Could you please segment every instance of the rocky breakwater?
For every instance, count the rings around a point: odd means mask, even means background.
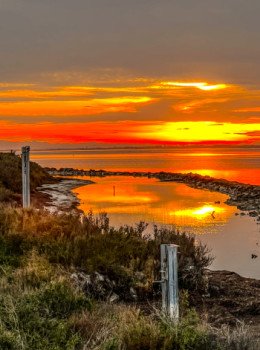
[[[70,168],[62,168],[58,169],[54,168],[45,168],[52,176],[87,176],[94,177],[117,176],[125,176],[142,177],[155,178],[161,181],[165,182],[169,181],[183,183],[190,187],[222,193],[228,195],[229,197],[226,202],[227,205],[235,206],[242,211],[248,211],[250,216],[257,217],[257,219],[260,223],[260,186],[241,183],[233,181],[229,181],[224,179],[219,179],[208,176],[203,176],[198,174],[190,173],[153,172],[139,172],[95,170],[92,169],[88,170],[82,170]]]
[[[229,181],[224,179],[218,179],[207,176],[202,176],[198,174],[189,173],[187,174],[177,174],[166,173],[155,176],[162,181],[172,181],[184,183],[189,186],[194,188],[203,189],[215,192],[219,192],[228,195],[229,197],[225,203],[232,206],[236,206],[239,210],[244,211],[248,211],[250,216],[255,217],[260,215],[260,186],[241,183],[233,181]],[[258,218],[260,222],[260,217]]]

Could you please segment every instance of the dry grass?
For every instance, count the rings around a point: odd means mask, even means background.
[[[252,332],[252,328],[243,322],[239,322],[235,327],[231,327],[227,325],[222,325],[221,329],[214,329],[213,331],[218,337],[223,347],[223,350],[260,350],[260,342],[259,335],[257,336]]]

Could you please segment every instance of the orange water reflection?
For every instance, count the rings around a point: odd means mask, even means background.
[[[108,213],[112,225],[118,226],[126,224],[134,224],[142,220],[152,223],[171,225],[181,228],[185,228],[194,233],[211,233],[216,232],[218,226],[225,224],[230,217],[235,213],[236,208],[228,206],[223,203],[227,198],[227,196],[217,193],[190,188],[183,184],[169,183],[163,183],[153,179],[142,178],[120,177],[93,178],[96,184],[85,186],[75,190],[81,200],[80,209],[87,213],[91,209],[95,214],[103,211]]]
[[[225,269],[236,272],[246,277],[260,278],[260,259],[251,259],[252,252],[260,257],[259,229],[254,220],[247,215],[243,216],[235,216],[236,207],[227,206],[224,202],[228,196],[218,193],[190,188],[184,184],[172,183],[162,183],[154,179],[125,177],[109,177],[107,178],[92,178],[97,184],[85,186],[75,190],[81,200],[80,208],[86,212],[92,209],[94,213],[107,212],[112,226],[133,225],[141,220],[145,221],[150,224],[145,232],[152,232],[152,224],[173,225],[182,232],[190,232],[196,234],[197,240],[207,244],[216,258],[210,268],[218,270]]]

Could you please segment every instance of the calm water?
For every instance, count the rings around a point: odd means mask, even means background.
[[[148,230],[152,230],[152,224],[174,226],[180,230],[196,234],[197,238],[208,245],[212,250],[212,254],[216,257],[211,269],[227,269],[249,277],[260,278],[260,226],[256,223],[255,219],[248,216],[236,216],[235,213],[240,213],[236,208],[228,206],[224,203],[228,196],[219,193],[193,189],[183,184],[171,183],[162,183],[154,179],[123,177],[95,178],[95,184],[82,187],[75,190],[81,200],[81,208],[87,213],[90,209],[97,213],[104,211],[108,213],[111,225],[118,227],[125,224],[133,225],[141,220],[150,223]],[[260,151],[239,149],[233,150],[223,149],[215,151],[211,149],[204,150],[169,152],[158,151],[154,152],[145,150],[141,153],[136,151],[102,151],[98,150],[90,151],[75,151],[69,153],[65,151],[45,152],[33,153],[31,158],[44,166],[65,167],[74,167],[84,169],[129,170],[135,170],[192,172],[254,184],[260,184]],[[258,255],[257,259],[251,259],[251,253]]]
[[[66,151],[32,152],[31,158],[43,166],[56,167],[71,167],[83,169],[128,170],[151,171],[193,172],[215,177],[228,179],[253,184],[260,184],[260,148],[247,150],[242,148],[232,149],[225,148],[221,149],[206,148],[202,149],[181,149],[168,151],[160,150],[127,150],[110,150]]]

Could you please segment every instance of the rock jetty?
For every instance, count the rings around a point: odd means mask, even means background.
[[[227,205],[235,206],[242,211],[248,211],[249,215],[253,217],[258,217],[258,221],[260,222],[260,186],[241,183],[234,181],[230,181],[223,179],[219,179],[208,176],[203,176],[198,174],[190,173],[153,172],[141,172],[117,171],[95,170],[92,169],[88,170],[82,170],[71,168],[62,168],[58,169],[54,168],[45,168],[52,176],[85,176],[96,177],[119,176],[145,177],[150,178],[155,178],[164,182],[176,182],[183,183],[190,187],[222,193],[228,195],[229,197],[226,202]]]

